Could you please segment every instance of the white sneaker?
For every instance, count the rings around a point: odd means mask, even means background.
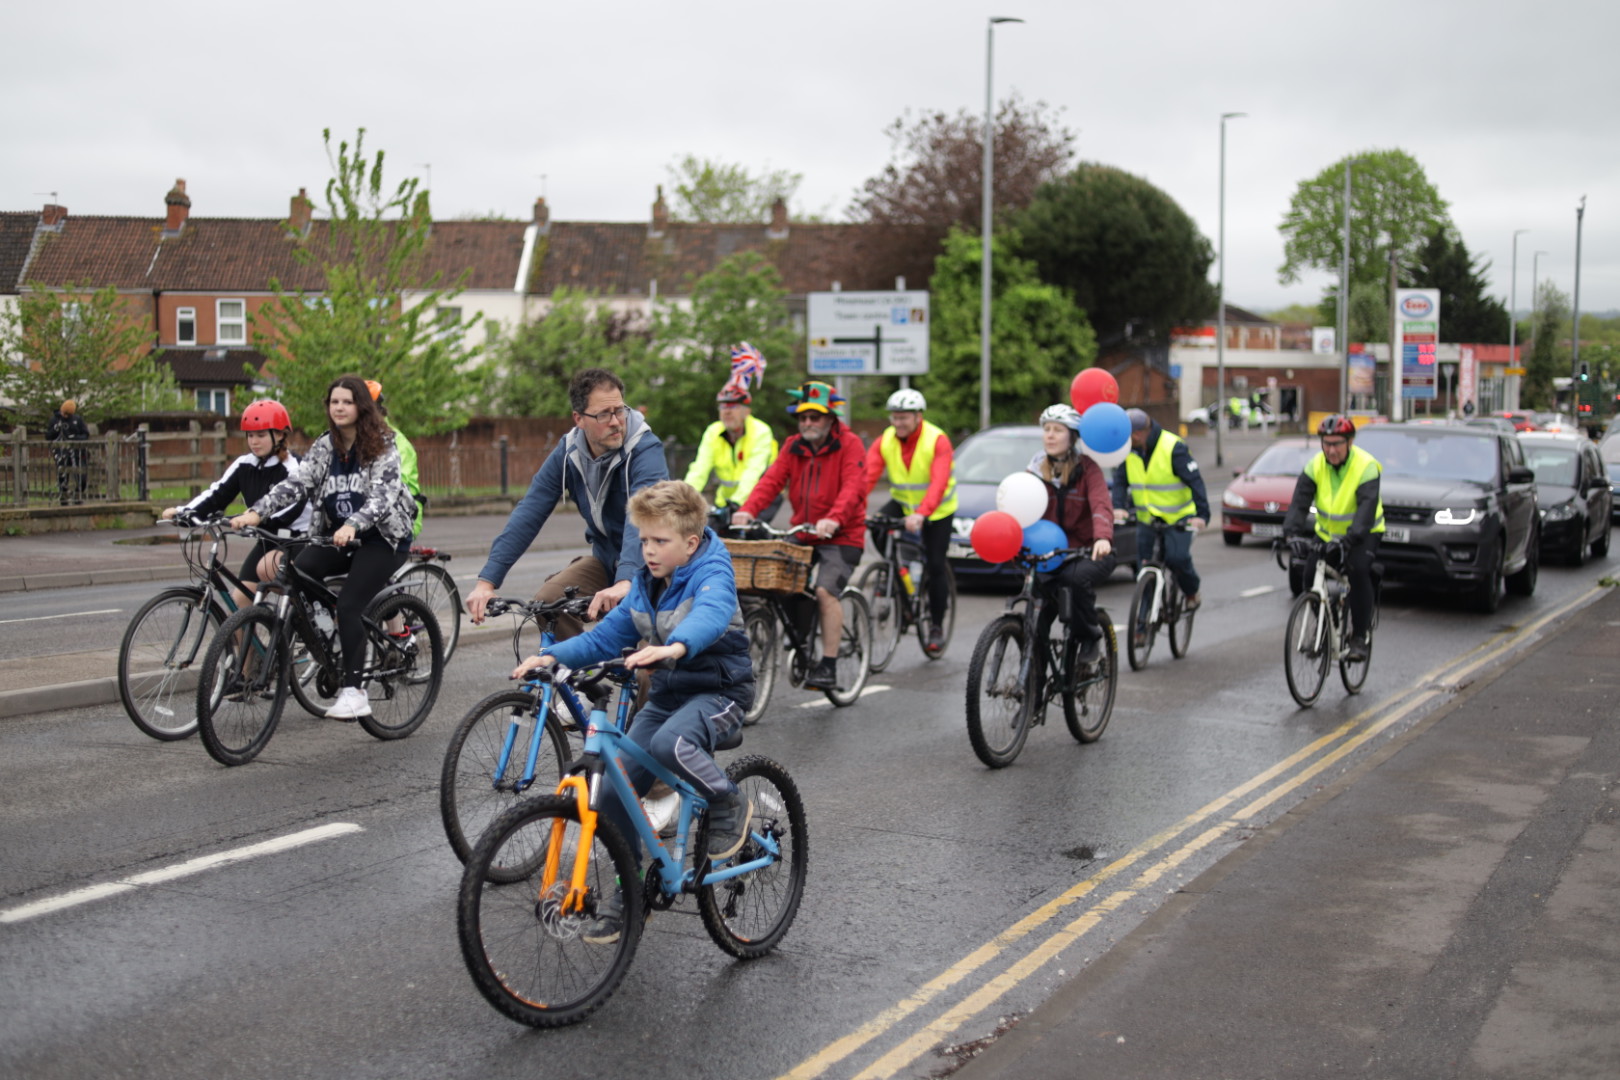
[[[671,830],[680,804],[680,794],[672,790],[666,797],[643,799],[643,806],[656,833],[662,836],[666,830]]]
[[[372,712],[366,692],[361,688],[343,687],[333,705],[325,713],[327,718],[347,721],[362,716],[370,716]]]

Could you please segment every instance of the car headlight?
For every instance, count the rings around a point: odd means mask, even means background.
[[[1246,508],[1248,504],[1247,500],[1240,495],[1228,489],[1223,495],[1223,504],[1230,507],[1239,508]]]
[[[1435,513],[1434,521],[1438,525],[1463,526],[1473,524],[1482,514],[1478,508],[1440,508]]]
[[[1562,521],[1572,519],[1577,513],[1573,499],[1556,505],[1542,512],[1542,519],[1549,521]]]

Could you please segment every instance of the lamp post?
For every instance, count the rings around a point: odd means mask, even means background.
[[[1348,332],[1348,304],[1352,174],[1355,158],[1345,162],[1341,264],[1337,304],[1336,334],[1337,338],[1337,348],[1341,355],[1340,373],[1339,413],[1344,414],[1349,412],[1348,381],[1349,351]]]
[[[1531,230],[1527,229],[1514,230],[1512,237],[1512,262],[1509,311],[1510,317],[1510,342],[1509,365],[1515,367],[1519,366],[1516,348],[1516,280],[1517,258],[1517,237]]]
[[[981,306],[981,361],[980,428],[988,427],[990,422],[991,312],[993,144],[992,79],[994,28],[997,23],[1023,23],[1020,18],[991,16],[987,19],[986,96],[983,147]]]
[[[1222,432],[1225,425],[1226,398],[1224,368],[1225,322],[1224,285],[1224,262],[1225,256],[1224,223],[1226,125],[1227,119],[1247,116],[1242,112],[1228,112],[1220,115],[1220,137],[1218,239],[1219,250],[1218,285],[1217,387],[1216,466],[1224,465],[1223,454]]]
[[[1574,285],[1572,307],[1572,346],[1571,415],[1578,415],[1579,394],[1580,344],[1579,332],[1580,320],[1580,283],[1582,226],[1586,196],[1583,195],[1577,208],[1577,234],[1575,258]]]

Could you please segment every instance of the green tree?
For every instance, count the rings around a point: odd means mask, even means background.
[[[1034,261],[1042,280],[1064,288],[1086,313],[1100,341],[1107,345],[1125,339],[1166,341],[1173,326],[1200,322],[1216,313],[1217,293],[1207,276],[1215,252],[1191,219],[1171,197],[1147,181],[1110,166],[1085,162],[1065,178],[1043,186],[1027,209],[1008,218],[1021,237],[1017,253]]]
[[[999,232],[993,237],[991,422],[1031,422],[1046,405],[1067,401],[1073,375],[1096,360],[1097,342],[1085,315],[1062,290],[1039,279],[1033,262],[1011,254],[1018,238]],[[973,431],[979,424],[981,356],[981,285],[982,248],[978,236],[953,228],[937,261],[931,281],[930,372],[913,380],[928,400],[928,418],[949,432]]]
[[[1429,237],[1439,230],[1452,228],[1447,207],[1417,161],[1400,149],[1358,153],[1329,166],[1313,178],[1301,181],[1279,228],[1285,242],[1285,261],[1279,269],[1279,279],[1284,285],[1298,281],[1303,270],[1312,269],[1338,275],[1343,251],[1344,171],[1347,162],[1353,160],[1350,239],[1350,279],[1354,283],[1387,281],[1389,254],[1393,250],[1402,268],[1416,267]]]
[[[1569,297],[1548,280],[1539,285],[1538,308],[1533,329],[1534,344],[1527,355],[1520,399],[1524,408],[1545,410],[1553,408],[1555,403],[1554,377],[1569,377],[1572,361],[1570,349],[1559,340],[1568,335],[1572,312]]]
[[[1297,303],[1269,312],[1266,317],[1274,322],[1281,323],[1310,324],[1314,326],[1327,326],[1336,325],[1332,320],[1322,321],[1322,314],[1319,305]]]
[[[86,422],[97,423],[145,409],[179,407],[180,400],[171,369],[156,362],[157,354],[144,351],[151,342],[151,330],[125,308],[114,286],[94,291],[88,286],[70,284],[60,291],[37,283],[18,297],[16,307],[0,308],[0,399],[7,400],[17,422],[41,431],[64,400],[73,399]]]
[[[1461,238],[1442,228],[1430,236],[1411,275],[1417,287],[1440,289],[1440,341],[1450,342],[1508,344],[1509,318],[1505,303],[1487,294],[1486,264],[1477,266]]]
[[[562,287],[553,294],[549,311],[541,319],[520,325],[494,338],[488,348],[492,381],[488,410],[501,415],[558,417],[571,415],[567,389],[574,373],[592,366],[622,372],[644,365],[648,347],[647,334],[630,316],[618,314],[598,302],[590,292]]]
[[[694,443],[715,416],[714,396],[730,374],[730,347],[743,340],[752,343],[767,360],[764,395],[756,397],[755,413],[773,422],[769,402],[778,400],[786,406],[785,390],[803,380],[801,340],[791,324],[786,303],[787,293],[777,269],[756,252],[744,251],[727,257],[694,284],[689,304],[662,304],[654,314],[653,348],[627,381],[627,403],[645,407],[654,429],[663,438]]]
[[[743,166],[687,154],[666,168],[672,186],[673,202],[669,212],[672,221],[724,223],[755,223],[769,220],[773,203],[779,198],[789,205],[803,180],[803,174],[783,169],[763,169],[756,175]]]
[[[432,434],[462,426],[486,376],[472,364],[482,349],[465,338],[481,317],[460,318],[458,310],[447,305],[460,293],[466,274],[446,285],[442,273],[424,268],[433,233],[428,198],[416,178],[406,178],[390,191],[384,187],[382,150],[367,161],[361,128],[352,145],[340,141],[334,154],[330,129],[322,132],[333,174],[324,189],[329,221],[305,239],[289,228],[299,262],[320,267],[326,286],[318,292],[285,289],[279,280],[269,282],[275,298],[253,317],[255,345],[271,359],[270,369],[296,426],[310,434],[325,429],[324,393],[332,379],[349,372],[385,385],[392,422],[409,435]]]

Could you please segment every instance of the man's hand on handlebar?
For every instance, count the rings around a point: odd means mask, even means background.
[[[485,618],[486,608],[490,599],[495,596],[495,586],[487,581],[480,579],[465,600],[469,616],[474,625],[481,624]]]
[[[1202,532],[1207,525],[1207,520],[1195,516],[1188,521],[1188,525],[1191,530],[1195,532]]]
[[[745,526],[753,523],[755,519],[752,515],[743,510],[739,510],[732,514],[730,521],[731,525],[736,526]]]
[[[1118,525],[1125,523],[1128,516],[1126,510],[1117,507],[1113,509],[1113,519],[1115,524]]]
[[[630,579],[625,579],[599,591],[593,596],[587,615],[588,620],[595,620],[603,616],[619,604],[628,594],[631,584]]]
[[[826,539],[835,536],[839,530],[840,524],[836,519],[826,518],[815,522],[814,531],[817,536]]]
[[[922,515],[914,513],[906,515],[904,522],[904,530],[908,533],[919,533],[922,531],[925,521]]]

